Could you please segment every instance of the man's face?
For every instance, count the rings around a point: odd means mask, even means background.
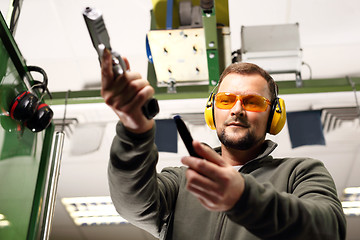
[[[246,150],[262,142],[265,138],[268,118],[269,118],[270,106],[267,107],[266,111],[262,112],[253,112],[244,110],[240,101],[237,101],[235,105],[230,109],[220,109],[215,106],[215,116],[216,130],[220,141],[227,147],[242,150]],[[219,87],[218,92],[229,92],[237,95],[254,94],[262,96],[270,100],[271,97],[266,80],[258,74],[250,75],[242,75],[235,73],[229,73],[223,80]]]

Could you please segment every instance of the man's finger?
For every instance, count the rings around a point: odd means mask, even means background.
[[[114,102],[117,102],[118,106],[115,106],[115,108],[120,110],[122,107],[129,104],[129,110],[133,109],[137,107],[142,103],[141,99],[139,99],[138,95],[141,95],[144,88],[148,86],[149,84],[148,82],[142,79],[136,79],[127,83],[126,86],[122,86],[120,83],[113,86],[117,89],[121,89],[121,91],[119,90],[114,90]],[[126,108],[122,110],[126,111]]]
[[[122,57],[125,63],[126,67],[126,71],[129,71],[130,69],[130,64],[127,58],[126,57]]]
[[[110,89],[114,80],[114,76],[112,68],[112,60],[111,53],[108,51],[110,50],[105,49],[102,57],[101,66],[102,84],[102,89],[105,90]]]
[[[197,153],[206,160],[216,164],[216,165],[223,166],[227,166],[228,164],[224,161],[222,157],[211,148],[203,144],[202,144],[198,141],[194,140],[193,142],[193,146],[196,152]]]
[[[218,186],[218,184],[212,180],[205,176],[200,174],[197,172],[190,168],[186,170],[186,177],[188,181],[187,184],[188,187],[192,187],[204,191],[208,193],[213,192],[217,192]]]
[[[202,175],[208,178],[213,181],[217,182],[220,179],[222,179],[222,176],[221,167],[215,163],[194,157],[186,156],[181,159],[182,163]]]
[[[147,84],[139,91],[137,93],[134,97],[133,100],[126,105],[126,109],[123,110],[127,111],[130,111],[139,107],[139,106],[142,107],[145,103],[154,93],[154,89],[148,84]]]

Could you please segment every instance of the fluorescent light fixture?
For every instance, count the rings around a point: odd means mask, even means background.
[[[359,208],[360,210],[360,201],[346,201],[342,202],[343,209],[344,208]]]
[[[348,187],[350,188],[345,188],[344,190],[344,194],[360,194],[360,187]]]
[[[76,225],[81,226],[107,225],[116,224],[129,223],[117,213],[109,196],[99,196],[97,197],[84,197],[64,198],[63,197],[61,201]]]
[[[360,216],[360,187],[348,187],[350,188],[345,188],[344,191],[342,205],[345,215],[350,216]]]

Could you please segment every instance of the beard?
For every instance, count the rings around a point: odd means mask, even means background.
[[[254,144],[255,143],[255,139],[253,135],[248,133],[243,137],[239,139],[235,140],[229,138],[226,133],[225,130],[226,129],[222,129],[221,133],[217,135],[220,141],[225,147],[240,150],[247,150],[251,148]]]
[[[247,150],[256,145],[260,140],[255,135],[255,134],[250,131],[247,131],[246,135],[240,138],[235,138],[237,139],[231,138],[229,137],[225,130],[225,128],[222,128],[220,133],[218,133],[218,137],[220,141],[225,147],[240,150]]]

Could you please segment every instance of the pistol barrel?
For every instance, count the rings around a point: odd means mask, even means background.
[[[110,38],[108,33],[101,13],[99,10],[91,8],[92,7],[86,7],[83,13],[84,18],[94,47],[97,51],[99,56],[103,55],[102,54],[102,49],[98,48],[102,43],[107,49],[112,50],[110,43]]]

